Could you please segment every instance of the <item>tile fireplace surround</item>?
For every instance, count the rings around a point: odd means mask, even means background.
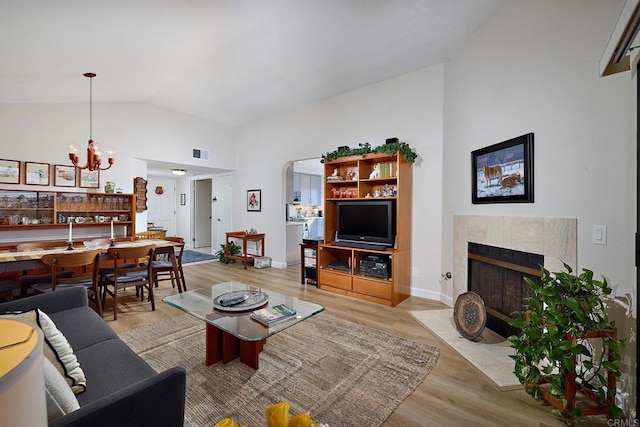
[[[455,302],[458,296],[467,291],[467,263],[468,242],[472,242],[515,250],[544,255],[544,267],[551,271],[564,271],[563,262],[571,266],[575,272],[577,265],[577,218],[521,217],[462,215],[454,215],[454,237],[453,284],[452,301]]]

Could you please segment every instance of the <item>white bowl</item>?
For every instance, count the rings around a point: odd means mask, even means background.
[[[84,246],[91,250],[96,249],[98,249],[100,246],[100,242],[94,241],[83,241]]]

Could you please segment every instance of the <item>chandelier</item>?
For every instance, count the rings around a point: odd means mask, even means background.
[[[88,141],[87,154],[87,161],[85,165],[81,166],[78,164],[79,160],[78,154],[81,149],[74,143],[67,144],[67,148],[69,153],[69,158],[75,167],[79,169],[87,169],[90,171],[109,169],[114,163],[114,149],[110,148],[104,149],[104,152],[100,144],[92,140],[92,81],[96,74],[94,73],[84,73],[83,76],[90,78],[90,137]],[[101,155],[104,153],[107,157],[108,167],[101,167],[102,163]]]

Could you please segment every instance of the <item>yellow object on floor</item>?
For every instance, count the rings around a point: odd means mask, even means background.
[[[289,414],[290,405],[286,402],[279,402],[268,407],[265,411],[268,427],[316,427],[320,426],[317,422],[313,421],[308,413],[303,413],[291,416]],[[214,427],[240,427],[233,418],[226,418],[217,422]]]

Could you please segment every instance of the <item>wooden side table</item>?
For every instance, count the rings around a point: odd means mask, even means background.
[[[265,250],[264,245],[265,233],[249,234],[243,231],[237,231],[235,232],[226,232],[226,236],[225,255],[227,259],[233,259],[242,261],[245,269],[246,269],[249,262],[253,263],[253,259],[256,254],[247,254],[247,242],[250,241],[260,242],[261,254],[260,256],[264,256]],[[242,240],[242,253],[239,255],[229,255],[228,246],[230,239],[235,239]]]

